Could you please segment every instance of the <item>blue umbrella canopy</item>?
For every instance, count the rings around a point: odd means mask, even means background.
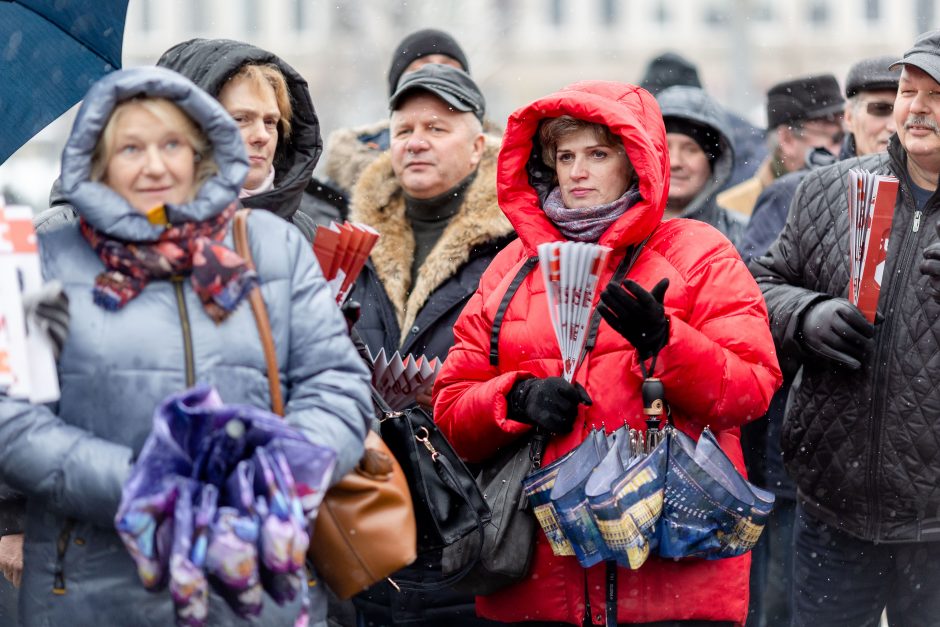
[[[0,121],[0,164],[35,134],[81,99],[90,86],[99,78],[121,66],[123,36],[128,0],[0,0]]]

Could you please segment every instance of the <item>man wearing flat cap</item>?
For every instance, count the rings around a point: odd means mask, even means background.
[[[815,148],[823,148],[834,155],[838,153],[843,136],[842,121],[844,102],[837,80],[830,74],[804,77],[779,83],[769,89],[767,95],[768,140],[771,146],[771,155],[759,168],[755,176],[725,191],[718,196],[717,204],[750,217],[760,193],[776,179],[785,174],[803,168],[808,153]]]
[[[485,100],[473,80],[462,70],[431,63],[402,77],[390,99],[390,148],[364,170],[354,190],[349,219],[371,226],[382,233],[368,263],[356,283],[352,297],[363,306],[356,328],[374,356],[383,348],[387,356],[395,352],[445,359],[453,342],[453,325],[493,257],[515,236],[511,226],[498,206],[496,195],[496,160],[500,142],[482,133]],[[421,594],[396,591],[384,582],[357,596],[355,603],[366,625],[445,625],[455,627],[492,624],[476,617],[473,597],[447,590]],[[435,556],[429,564],[423,555],[408,578],[428,579],[434,569]],[[427,408],[430,397],[417,399]]]
[[[772,514],[773,524],[769,525],[752,557],[752,610],[761,615],[757,626],[789,624],[792,559],[792,534],[796,503],[796,487],[785,471],[780,446],[780,434],[788,395],[794,372],[785,372],[784,385],[776,392],[766,415],[744,427],[742,433],[749,472],[759,471],[754,481],[775,494],[776,500]],[[850,68],[846,80],[845,128],[847,132],[838,159],[844,159],[884,151],[896,128],[892,117],[900,72],[888,69],[897,57],[883,56],[860,60]],[[739,251],[746,262],[765,253],[783,229],[793,198],[800,183],[812,169],[834,163],[836,158],[827,151],[815,150],[810,153],[803,169],[785,175],[776,180],[761,193],[739,244]]]
[[[324,157],[324,172],[330,184],[341,190],[348,196],[352,192],[359,177],[365,168],[389,147],[388,117],[378,121],[333,131],[327,139]],[[387,75],[387,93],[390,97],[395,91],[402,77],[430,63],[448,65],[470,73],[470,64],[464,51],[457,41],[448,33],[437,29],[426,28],[415,31],[404,37],[392,52]]]
[[[901,71],[893,112],[897,133],[890,138],[886,152],[851,158],[809,172],[797,189],[785,227],[768,252],[750,265],[764,294],[780,360],[800,368],[791,389],[780,439],[787,470],[797,485],[793,580],[793,626],[877,625],[885,607],[891,625],[935,625],[940,615],[940,390],[940,348],[938,340],[940,313],[940,237],[936,228],[940,202],[936,195],[940,166],[940,30],[921,34],[914,46],[890,67]],[[875,325],[845,298],[849,279],[849,227],[847,215],[847,174],[852,167],[899,179]]]

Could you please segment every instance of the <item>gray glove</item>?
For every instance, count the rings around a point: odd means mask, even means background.
[[[23,298],[23,305],[26,316],[35,323],[38,328],[45,332],[52,342],[55,356],[57,360],[68,336],[70,322],[69,301],[60,281],[55,280],[44,284],[40,290],[25,294]]]
[[[801,330],[804,346],[816,354],[854,370],[861,368],[861,361],[873,346],[874,325],[867,320],[857,307],[851,304],[844,298],[832,298],[813,305],[804,315]]]

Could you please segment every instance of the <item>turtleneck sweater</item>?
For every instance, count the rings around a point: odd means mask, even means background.
[[[450,221],[459,211],[463,203],[465,192],[476,176],[476,170],[454,187],[440,195],[426,199],[418,199],[404,194],[406,216],[410,222],[415,242],[414,258],[411,270],[411,285],[414,286],[419,271]]]

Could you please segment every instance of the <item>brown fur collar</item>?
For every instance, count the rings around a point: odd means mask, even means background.
[[[351,192],[361,174],[383,151],[364,143],[358,138],[362,135],[374,135],[388,128],[390,120],[386,117],[377,122],[356,127],[339,129],[331,133],[327,141],[324,159],[324,169],[326,176],[347,192]]]
[[[364,171],[355,189],[349,219],[367,224],[377,229],[381,236],[372,252],[371,259],[387,294],[395,309],[403,336],[433,292],[448,279],[455,275],[468,260],[474,247],[511,234],[513,229],[497,204],[496,183],[496,161],[499,148],[499,140],[487,135],[487,143],[475,179],[467,190],[460,210],[447,226],[420,269],[413,290],[411,284],[411,268],[414,258],[415,241],[405,211],[405,205],[402,191],[392,171],[390,154],[384,153]]]

